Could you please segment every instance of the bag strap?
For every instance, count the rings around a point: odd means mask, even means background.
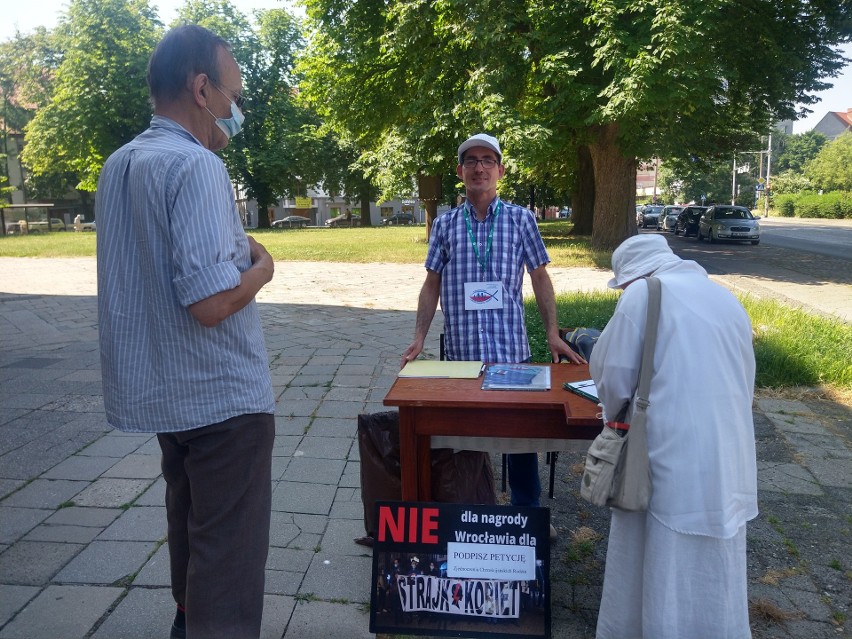
[[[635,403],[636,409],[645,412],[649,403],[648,399],[653,366],[654,355],[657,338],[661,299],[661,284],[659,278],[649,276],[646,280],[648,287],[648,300],[646,320],[645,337],[641,362],[639,380]]]
[[[640,366],[638,386],[631,401],[626,402],[616,417],[614,421],[608,422],[608,426],[622,430],[639,427],[644,429],[644,415],[649,403],[648,398],[653,367],[653,359],[657,338],[657,332],[660,309],[661,291],[661,285],[659,279],[652,277],[645,278],[648,285],[648,302],[646,314],[646,326],[642,357]],[[624,423],[628,417],[631,403],[634,407],[633,414],[629,425]]]

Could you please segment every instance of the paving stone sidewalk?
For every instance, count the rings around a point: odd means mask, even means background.
[[[167,637],[172,613],[159,452],[154,436],[120,434],[105,424],[100,381],[93,260],[20,260],[3,257],[0,261],[0,571],[0,639],[155,639]],[[278,263],[275,281],[259,297],[277,400],[272,524],[263,632],[264,639],[367,638],[371,556],[351,541],[363,533],[355,418],[358,413],[384,410],[382,400],[396,375],[400,353],[410,341],[422,268],[387,264],[357,265]],[[827,638],[849,636],[852,577],[849,548],[852,535],[852,415],[847,408],[824,400],[764,397],[756,402],[761,515],[749,526],[749,584],[755,637]],[[606,513],[586,506],[576,495],[578,454],[561,454],[554,500],[545,499],[561,536],[552,549],[553,637],[593,637],[599,597],[608,523]],[[610,274],[594,269],[552,269],[556,290],[601,288]],[[440,318],[436,318],[427,348],[436,353]],[[546,483],[548,467],[542,464],[542,480]]]

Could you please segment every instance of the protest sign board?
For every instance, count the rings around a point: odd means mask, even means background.
[[[414,502],[377,502],[377,531],[374,546],[370,627],[372,633],[466,637],[549,638],[551,631],[549,588],[549,509],[541,508]]]

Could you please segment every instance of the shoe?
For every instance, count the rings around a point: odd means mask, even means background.
[[[550,541],[555,541],[558,539],[558,535],[557,531],[553,525],[551,523],[550,528]]]
[[[356,544],[372,548],[374,544],[374,538],[368,535],[363,537],[355,538],[354,541]]]
[[[185,610],[178,606],[172,626],[170,635],[170,639],[186,639],[186,633]]]

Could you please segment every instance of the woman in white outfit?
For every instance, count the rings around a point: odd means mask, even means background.
[[[598,639],[741,639],[750,637],[746,575],[746,522],[757,516],[756,463],[752,406],[755,367],[750,320],[742,306],[729,291],[711,281],[699,264],[675,256],[662,236],[638,235],[625,240],[613,254],[611,287],[624,289],[613,316],[593,349],[589,367],[597,386],[605,420],[611,420],[636,392],[645,330],[648,289],[643,277],[653,275],[661,281],[662,299],[647,415],[647,434],[653,495],[647,512],[629,513],[613,508],[597,634]]]

